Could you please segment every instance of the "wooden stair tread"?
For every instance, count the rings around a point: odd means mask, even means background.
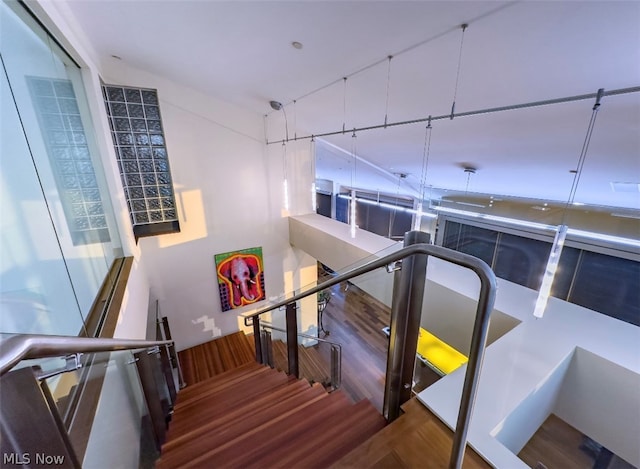
[[[195,455],[200,455],[208,451],[220,451],[234,442],[243,440],[246,434],[262,427],[267,426],[275,419],[287,413],[306,406],[313,400],[319,400],[327,396],[325,392],[320,386],[311,387],[307,384],[305,389],[301,390],[273,405],[255,409],[251,413],[247,413],[248,408],[244,408],[246,418],[224,423],[213,422],[202,427],[197,431],[182,438],[172,446],[173,440],[164,446],[161,460],[164,464],[157,467],[181,467],[192,460]],[[260,435],[253,434],[253,438],[260,439]],[[265,438],[269,439],[269,433]]]
[[[293,440],[272,451],[269,455],[250,465],[247,467],[270,467],[274,466],[289,467],[297,466],[306,468],[317,467],[325,467],[347,453],[353,448],[364,441],[385,425],[385,420],[371,404],[368,400],[363,400],[338,412],[325,415],[323,419],[316,424],[307,427],[297,434]]]
[[[175,409],[171,427],[179,433],[199,425],[208,420],[227,411],[242,402],[255,399],[256,397],[285,385],[289,379],[284,373],[276,372],[270,373],[266,371],[242,381],[242,386],[232,387],[212,394],[211,399],[201,398],[192,405]],[[267,368],[268,371],[274,371]]]
[[[167,438],[167,442],[163,447],[163,454],[190,439],[194,439],[207,434],[213,446],[217,439],[229,435],[233,428],[245,428],[249,429],[253,422],[259,419],[266,421],[274,415],[276,416],[288,408],[297,406],[298,402],[303,402],[311,396],[317,396],[323,392],[322,388],[309,386],[306,381],[292,381],[286,385],[254,401],[246,402],[237,406],[226,413],[208,420],[199,426],[195,426],[179,434],[170,429]]]
[[[196,404],[203,399],[210,399],[218,395],[221,395],[232,390],[236,392],[243,392],[243,387],[249,384],[249,382],[259,380],[260,378],[270,374],[271,368],[264,366],[233,375],[227,375],[222,381],[214,380],[208,380],[202,383],[207,383],[210,385],[201,386],[195,391],[188,395],[186,399],[178,399],[175,407],[176,411]]]
[[[193,460],[186,467],[200,467],[222,461],[227,465],[233,467],[245,467],[252,463],[259,461],[272,450],[279,448],[294,439],[296,435],[302,433],[306,427],[315,425],[323,419],[328,412],[336,412],[344,409],[349,406],[348,398],[340,393],[324,394],[324,395],[255,428],[236,439]]]
[[[185,382],[189,385],[206,379],[249,362],[255,361],[255,351],[252,343],[242,331],[220,337],[212,341],[180,351],[178,355],[180,361]]]
[[[178,402],[186,400],[195,395],[201,390],[205,388],[209,389],[217,385],[216,383],[222,384],[227,379],[232,379],[235,377],[245,373],[249,373],[254,370],[265,366],[254,361],[242,365],[238,367],[221,373],[213,377],[195,383],[189,384],[186,387],[182,388],[178,394]]]

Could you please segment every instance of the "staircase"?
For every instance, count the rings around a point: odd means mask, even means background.
[[[328,467],[385,426],[385,421],[367,399],[354,404],[342,391],[329,393],[319,384],[293,378],[280,371],[255,363],[252,342],[242,333],[237,333],[179,353],[187,387],[180,391],[160,458],[157,462],[158,469],[196,467]]]

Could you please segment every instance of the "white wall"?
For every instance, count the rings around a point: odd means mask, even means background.
[[[506,419],[497,426],[499,430],[495,437],[513,453],[518,454],[525,445],[554,410],[558,396],[563,385],[563,381],[572,360],[573,354],[569,354],[560,364],[536,389],[531,392],[514,411],[510,413]]]
[[[636,467],[640,467],[640,450],[639,446],[640,426],[640,375],[581,348],[577,348],[561,389],[553,412],[566,422]]]
[[[287,215],[296,210],[310,210],[311,173],[308,154],[303,147],[289,149],[289,181],[290,211],[284,211],[282,160],[281,146],[265,146],[262,117],[204,95],[192,89],[113,60],[106,63],[103,79],[107,83],[158,89],[161,110],[179,215],[180,233],[139,239],[141,254],[154,296],[149,301],[159,300],[162,315],[167,315],[178,350],[239,330],[238,314],[264,307],[265,302],[226,312],[221,311],[214,260],[214,254],[254,247],[262,247],[265,271],[266,298],[276,296],[314,280],[307,271],[302,279],[296,272],[314,264],[313,258],[291,249],[288,242]],[[309,189],[305,195],[306,181]]]
[[[149,289],[155,294],[147,299],[152,302],[159,298],[162,314],[168,316],[179,349],[208,340],[216,335],[229,333],[239,329],[238,311],[220,312],[213,254],[262,245],[266,275],[266,296],[271,297],[311,281],[313,259],[289,246],[286,216],[311,211],[312,164],[308,145],[289,143],[287,150],[290,204],[288,213],[283,210],[283,170],[281,145],[265,146],[263,117],[202,94],[187,87],[144,72],[123,62],[97,55],[63,2],[33,3],[35,11],[84,68],[84,77],[100,150],[105,157],[108,179],[125,244],[125,254],[135,255],[137,263],[128,286],[129,303],[123,307],[119,330],[121,336],[144,335],[138,318],[134,319],[132,310],[146,319],[148,307],[142,305]],[[141,239],[137,247],[133,239],[99,85],[100,78],[109,83],[158,89],[163,122],[178,205],[181,233]],[[292,274],[301,268],[306,270],[304,275]]]

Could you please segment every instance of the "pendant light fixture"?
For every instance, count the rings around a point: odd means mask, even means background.
[[[542,318],[544,314],[558,267],[559,261],[564,245],[568,228],[566,224],[566,216],[568,208],[573,205],[577,189],[582,173],[587,152],[590,142],[604,89],[599,89],[596,96],[596,101],[592,109],[592,113],[586,135],[578,161],[568,199],[563,211],[561,222],[557,229],[552,246],[535,305],[533,314],[537,318]]]
[[[286,113],[285,109],[281,102],[273,100],[271,100],[269,104],[273,110],[278,111],[282,111],[284,116],[285,124],[285,138],[282,142],[282,154],[283,176],[283,207],[284,211],[288,214],[290,206],[289,203],[289,190],[287,176],[287,143],[289,140],[288,129],[288,125]]]
[[[289,204],[289,192],[287,176],[287,145],[284,141],[282,144],[282,150],[283,172],[283,207],[286,213],[288,212],[290,207]]]

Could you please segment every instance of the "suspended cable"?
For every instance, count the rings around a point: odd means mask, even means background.
[[[422,159],[422,168],[419,193],[420,195],[416,209],[416,214],[414,218],[414,230],[420,230],[423,211],[425,190],[427,175],[429,158],[432,126],[431,128],[431,121],[429,120],[425,130],[425,136]]]
[[[347,76],[342,79],[344,80],[343,95],[343,118],[342,133],[345,133],[346,127],[346,104],[347,84]]]
[[[596,98],[596,93],[587,94],[537,101],[477,110],[461,112],[453,115],[456,117],[466,117],[522,109],[531,108],[577,101]],[[445,115],[433,116],[403,121],[393,122],[386,125],[380,124],[362,127],[354,128],[354,132],[360,132],[398,126],[415,124],[427,122],[430,118],[433,121],[447,119],[451,119],[451,114]],[[604,92],[602,97],[607,96],[621,95],[640,92],[640,86],[626,88],[613,90]],[[318,138],[342,134],[342,130],[313,134],[314,138]],[[309,139],[313,135],[308,135],[297,139]],[[273,144],[282,143],[282,141],[273,141],[266,144]]]
[[[386,93],[385,114],[384,121],[384,125],[385,129],[387,127],[388,117],[389,95],[390,87],[391,61],[393,57],[394,56],[390,55],[388,57],[388,69],[387,78]]]
[[[317,197],[316,174],[316,169],[317,165],[316,156],[315,139],[312,137],[310,141],[309,152],[310,152],[311,168],[311,178],[312,182],[311,187],[311,206],[312,212],[316,212],[318,207],[317,206]]]
[[[420,191],[421,203],[424,199],[424,194],[426,182],[430,150],[431,136],[432,128],[431,124],[431,120],[429,120],[425,130],[425,138],[423,152],[422,172],[421,177]]]
[[[443,37],[459,29],[459,27],[457,26],[443,31],[422,40],[393,53],[391,54],[395,57],[402,55]],[[471,19],[468,23],[473,23],[489,17],[498,12],[504,9],[512,7],[518,3],[516,2],[508,2]],[[346,75],[349,78],[371,69],[388,60],[388,56],[387,56],[362,67]],[[298,100],[303,99],[332,86],[340,82],[344,78],[339,78],[312,90],[296,98]]]
[[[356,234],[356,220],[357,216],[356,209],[356,191],[355,189],[357,165],[357,144],[357,140],[355,129],[352,135],[352,140],[351,144],[353,161],[352,173],[351,190],[350,215],[350,233],[352,238],[355,238]]]
[[[456,78],[453,97],[453,101],[451,110],[450,119],[454,118],[456,100],[461,69],[462,54],[464,39],[465,32],[468,26],[466,23],[461,25],[462,32],[459,53],[457,69]]]
[[[548,301],[553,283],[558,267],[560,258],[568,230],[568,226],[566,223],[566,216],[569,206],[574,203],[575,196],[584,165],[600,104],[601,99],[604,95],[604,89],[599,89],[596,95],[596,101],[593,107],[591,116],[581,151],[579,155],[574,177],[567,201],[563,211],[561,222],[557,229],[552,245],[534,309],[533,315],[538,318],[543,317]]]
[[[297,117],[296,100],[293,101],[294,119],[294,140],[297,140]]]
[[[600,101],[604,94],[604,89],[599,89],[596,96],[596,101],[592,109],[592,113],[583,145],[578,160],[574,177],[567,202],[564,209],[563,218],[563,222],[568,207],[574,203],[575,196],[582,173],[583,168],[596,120],[597,115],[600,105]]]

